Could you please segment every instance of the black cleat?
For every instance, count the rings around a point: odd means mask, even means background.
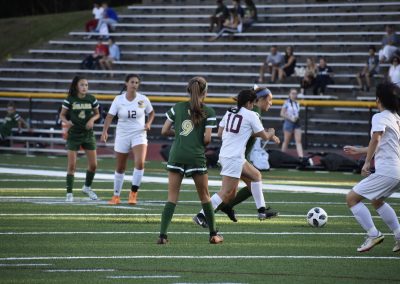
[[[203,228],[208,228],[208,225],[204,214],[200,213],[197,214],[197,215],[192,218],[192,219],[194,222],[196,224],[202,227]]]
[[[258,219],[261,220],[269,219],[275,217],[277,217],[279,214],[279,212],[275,210],[274,211],[271,207],[265,208],[263,207],[258,209]]]
[[[231,221],[236,222],[238,221],[235,215],[235,211],[230,207],[226,206],[220,210],[227,215]]]

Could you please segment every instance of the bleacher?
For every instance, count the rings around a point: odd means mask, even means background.
[[[79,65],[83,58],[92,52],[96,43],[94,39],[82,39],[89,35],[81,30],[73,31],[23,55],[10,59],[0,66],[0,91],[15,92],[38,92],[65,93],[73,76],[77,74],[84,74],[89,80],[91,93],[117,95],[122,86],[125,75],[129,73],[139,73],[142,78],[141,92],[147,95],[163,97],[184,97],[187,80],[196,75],[205,76],[209,83],[209,96],[217,98],[231,97],[241,89],[251,87],[258,77],[259,67],[268,54],[271,45],[277,45],[281,52],[289,45],[293,46],[298,66],[304,66],[307,57],[326,57],[335,74],[335,84],[329,86],[325,95],[314,97],[310,89],[304,99],[335,100],[371,100],[373,93],[361,93],[356,86],[355,74],[364,66],[370,44],[375,45],[379,50],[381,38],[384,34],[384,24],[400,24],[400,1],[336,1],[328,2],[289,0],[279,2],[268,0],[255,2],[258,8],[259,20],[254,26],[233,38],[225,37],[211,43],[207,39],[215,34],[208,32],[208,18],[215,8],[215,1],[207,0],[180,1],[168,0],[144,0],[142,5],[128,6],[120,16],[121,20],[112,35],[121,49],[122,60],[114,65],[113,78],[108,78],[109,71],[79,69]],[[328,147],[346,144],[366,144],[368,140],[369,119],[372,112],[369,108],[307,107],[307,146]],[[49,128],[56,115],[60,100],[38,99],[20,99],[17,104],[20,112],[25,118],[29,115],[39,129]],[[285,99],[290,88],[299,87],[299,78],[292,76],[281,83],[267,84],[277,99]],[[162,115],[173,103],[153,102],[157,115],[150,137],[160,139],[160,128],[164,119]],[[264,118],[266,126],[277,128],[278,135],[282,136],[279,114],[280,106],[275,104]],[[381,73],[374,78],[375,83],[382,79],[387,72],[388,65],[381,65]],[[222,115],[227,105],[215,104],[218,116]],[[0,110],[3,114],[7,99],[2,97]],[[110,101],[100,101],[107,109]],[[303,106],[303,126],[305,121]],[[101,126],[97,126],[97,131],[101,130]],[[270,75],[266,74],[267,82]]]

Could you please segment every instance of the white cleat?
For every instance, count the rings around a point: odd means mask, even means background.
[[[66,202],[73,202],[73,194],[71,193],[67,193],[66,196]]]
[[[395,246],[394,246],[392,251],[395,252],[399,252],[400,250],[400,240],[395,240]]]
[[[92,191],[91,187],[89,187],[83,186],[82,188],[82,192],[87,195],[88,195],[91,200],[97,200],[98,198],[95,192],[93,191]]]
[[[363,244],[358,248],[357,249],[358,252],[366,252],[373,248],[375,246],[383,242],[384,238],[384,234],[383,236],[379,231],[379,233],[377,237],[370,237],[368,236]]]

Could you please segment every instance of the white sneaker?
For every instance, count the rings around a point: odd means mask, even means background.
[[[73,194],[71,193],[67,193],[66,196],[66,202],[73,202]]]
[[[392,251],[395,252],[396,252],[400,251],[400,240],[395,240],[395,246],[394,246]]]
[[[377,237],[371,237],[367,236],[365,242],[358,248],[357,249],[358,252],[366,252],[373,248],[375,246],[383,242],[384,238],[384,234],[383,236],[379,231],[379,233]]]
[[[92,191],[91,187],[86,187],[85,184],[82,188],[82,192],[87,195],[88,195],[91,200],[97,200],[98,198],[95,192],[93,191]]]

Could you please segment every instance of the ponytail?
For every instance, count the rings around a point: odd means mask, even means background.
[[[256,92],[252,89],[247,89],[240,91],[238,95],[235,99],[237,103],[237,106],[233,108],[229,109],[229,111],[235,113],[239,112],[241,108],[249,102],[253,102],[256,101],[257,97]]]
[[[195,126],[199,126],[201,122],[206,116],[206,115],[203,109],[203,105],[202,101],[203,97],[207,91],[207,83],[205,79],[201,77],[194,77],[188,82],[187,91],[190,96],[189,104],[190,106],[190,115],[191,119]]]

